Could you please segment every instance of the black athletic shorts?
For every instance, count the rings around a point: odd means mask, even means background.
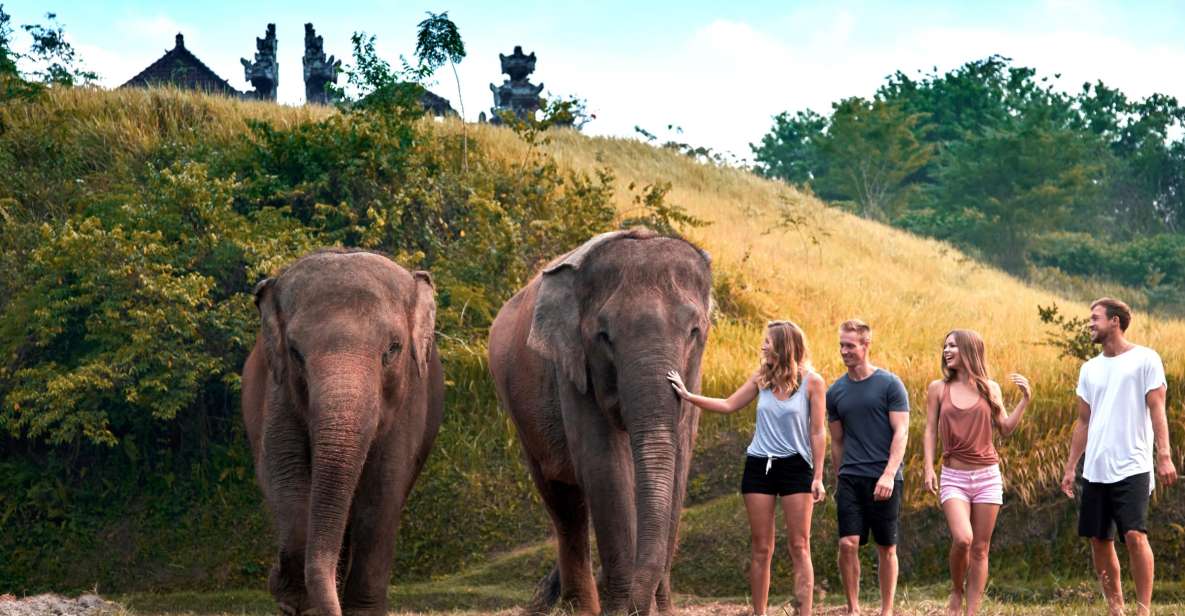
[[[1127,477],[1115,483],[1099,483],[1084,481],[1080,503],[1078,536],[1109,540],[1115,538],[1117,529],[1119,542],[1125,542],[1125,534],[1129,531],[1138,531],[1147,534],[1147,513],[1150,496],[1150,472]]]
[[[741,485],[741,493],[756,493],[780,496],[801,493],[810,493],[813,476],[813,469],[801,455],[796,454],[790,457],[778,458],[770,458],[751,456],[747,455]]]
[[[892,495],[889,499],[880,501],[874,499],[874,492],[878,477],[839,475],[836,496],[838,518],[838,537],[859,535],[861,545],[867,544],[870,531],[877,544],[883,546],[892,546],[898,543],[899,518],[903,487],[903,483],[900,479],[895,481]]]

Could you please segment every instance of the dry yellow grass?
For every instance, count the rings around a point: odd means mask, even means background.
[[[921,410],[925,385],[939,375],[939,352],[945,333],[954,328],[977,329],[987,340],[989,361],[997,380],[1016,370],[1034,381],[1036,398],[1020,431],[1001,446],[1009,485],[1026,500],[1055,489],[1066,453],[1078,364],[1041,343],[1048,330],[1037,317],[1037,306],[1056,303],[1070,316],[1085,316],[1089,310],[1086,302],[1067,300],[970,259],[947,243],[923,238],[828,207],[814,196],[737,169],[713,167],[633,140],[588,137],[573,131],[554,131],[544,149],[566,167],[587,171],[606,166],[612,168],[618,181],[617,205],[623,212],[635,207],[627,186],[669,181],[673,187],[667,199],[714,224],[687,234],[712,254],[716,272],[739,272],[752,288],[748,300],[761,308],[764,316],[793,319],[807,331],[816,366],[829,382],[843,373],[836,348],[836,325],[850,317],[860,317],[874,326],[873,362],[900,375],[909,389],[914,408]],[[705,361],[705,390],[720,396],[732,390],[754,366],[763,323],[756,319],[742,323],[724,322],[713,330]],[[1128,337],[1160,351],[1171,379],[1182,374],[1185,322],[1136,314]],[[519,161],[526,146],[508,130],[483,125],[469,129],[483,146]],[[908,467],[914,491],[920,488],[920,436],[925,414],[914,412]],[[1184,429],[1181,396],[1170,394],[1170,420],[1179,460]],[[779,228],[777,220],[787,210],[806,222],[795,229]],[[1017,392],[1006,384],[1005,394],[1011,401]]]
[[[147,89],[133,88],[103,91],[98,96],[93,88],[54,88],[36,105],[12,106],[12,124],[22,126],[36,126],[42,118],[22,118],[19,114],[48,114],[52,117],[62,114],[71,114],[84,120],[85,129],[69,135],[72,139],[93,140],[95,144],[108,144],[113,151],[143,151],[156,145],[160,136],[195,131],[223,142],[246,133],[248,120],[263,121],[281,128],[323,118],[335,112],[332,108],[320,106],[293,107],[264,102],[239,100],[218,96],[204,96],[167,87]]]

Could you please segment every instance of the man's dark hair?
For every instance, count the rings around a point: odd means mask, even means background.
[[[1092,302],[1091,307],[1092,311],[1097,306],[1104,306],[1108,320],[1114,318],[1118,318],[1120,323],[1120,330],[1126,332],[1131,320],[1131,309],[1127,304],[1119,300],[1108,297],[1103,297]]]

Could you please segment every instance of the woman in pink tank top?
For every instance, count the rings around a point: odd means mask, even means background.
[[[1000,386],[989,377],[982,337],[972,330],[953,330],[945,337],[942,355],[943,378],[930,383],[927,392],[927,418],[923,444],[926,488],[939,495],[952,537],[950,556],[952,588],[947,614],[961,614],[965,598],[967,616],[976,614],[982,599],[988,576],[988,555],[996,518],[1003,501],[1003,485],[993,438],[995,430],[1006,436],[1017,427],[1031,399],[1031,389],[1026,377],[1013,373],[1008,377],[1020,390],[1021,398],[1011,413],[1005,412]],[[936,436],[942,441],[943,457],[940,480],[934,470]]]

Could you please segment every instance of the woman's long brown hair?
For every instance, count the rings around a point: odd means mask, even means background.
[[[770,341],[770,348],[775,360],[770,364],[764,354],[757,375],[757,386],[763,389],[778,389],[791,394],[795,393],[801,385],[803,371],[810,368],[809,356],[804,333],[796,324],[790,321],[771,321],[766,328]]]
[[[1004,410],[1001,404],[992,398],[988,384],[990,377],[988,366],[986,361],[985,344],[981,336],[974,330],[956,329],[949,332],[943,339],[943,348],[947,339],[953,335],[963,366],[967,369],[970,381],[974,384],[981,397],[987,401],[991,409],[993,418],[998,421],[1002,417]],[[957,370],[949,368],[944,357],[940,356],[944,382],[949,383],[954,381],[957,377]]]

